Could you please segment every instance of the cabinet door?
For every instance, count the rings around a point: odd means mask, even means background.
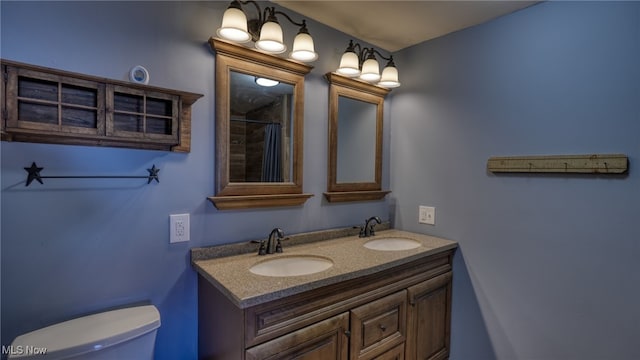
[[[406,331],[406,308],[407,298],[406,291],[402,290],[356,308],[351,311],[351,341],[350,348],[352,360],[362,360],[377,359],[378,356],[389,349],[404,343]],[[385,356],[380,359],[386,359]]]
[[[447,359],[449,355],[450,343],[451,292],[452,272],[448,272],[408,288],[408,327],[406,347],[406,360],[434,360]]]
[[[6,127],[18,132],[36,133],[44,135],[63,136],[104,135],[104,86],[96,82],[42,72],[7,66],[7,79],[6,100],[7,122]]]
[[[142,139],[147,141],[174,144],[178,144],[178,117],[179,97],[174,95],[136,89],[132,89],[122,86],[109,86],[107,88],[107,106],[106,123],[107,135],[127,138]]]
[[[349,327],[349,316],[347,312],[328,319],[293,332],[262,344],[258,345],[246,350],[245,356],[246,360],[294,360],[347,360],[348,356],[348,340],[347,331]]]

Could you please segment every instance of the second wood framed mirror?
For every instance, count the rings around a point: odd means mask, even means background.
[[[381,189],[382,167],[383,105],[385,96],[390,90],[346,77],[333,73],[327,73],[326,77],[330,84],[329,97],[329,150],[328,191],[324,193],[326,199],[330,202],[337,202],[371,200],[380,200],[391,191]]]

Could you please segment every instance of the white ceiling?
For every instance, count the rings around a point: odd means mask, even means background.
[[[272,0],[276,3],[309,18],[341,31],[358,39],[367,42],[387,51],[392,52],[465,28],[479,24],[537,3],[538,1],[503,0],[497,1],[474,0],[470,1],[379,1],[363,0],[337,1],[297,0],[293,1],[281,0]],[[313,36],[313,29],[309,29]]]

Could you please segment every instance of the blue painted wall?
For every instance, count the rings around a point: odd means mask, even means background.
[[[165,2],[1,2],[1,20],[0,57],[122,80],[131,67],[141,63],[151,71],[151,84],[205,94],[193,107],[193,141],[191,154],[54,145],[2,143],[1,256],[2,344],[7,345],[16,335],[75,316],[125,304],[148,301],[159,306],[163,324],[158,335],[157,359],[194,359],[197,334],[196,276],[189,266],[188,248],[264,237],[273,226],[281,226],[289,233],[356,224],[373,213],[391,217],[399,228],[451,238],[461,243],[455,259],[452,359],[640,359],[636,337],[640,333],[639,246],[640,178],[634,166],[640,157],[640,4],[635,2],[547,2],[479,26],[409,48],[395,55],[404,86],[393,91],[386,105],[384,181],[393,191],[390,201],[329,206],[320,195],[326,189],[327,85],[321,75],[335,67],[349,37],[315,23],[309,25],[321,55],[305,85],[305,191],[316,194],[303,208],[218,212],[205,198],[213,193],[214,159],[214,57],[204,42],[214,33],[227,3]],[[624,153],[630,157],[630,173],[625,176],[585,176],[493,175],[484,169],[489,155]],[[153,164],[161,168],[159,184],[144,185],[137,181],[52,180],[24,188],[24,167],[36,160],[50,174],[142,174]],[[190,212],[192,242],[172,245],[168,244],[168,214]],[[434,205],[436,209],[436,226],[417,225],[417,205]]]
[[[396,227],[451,238],[461,243],[455,261],[452,343],[452,359],[556,360],[577,359],[639,359],[640,311],[640,228],[637,223],[640,212],[640,76],[640,2],[546,2],[476,27],[406,49],[396,56],[404,85],[391,95],[391,181]],[[623,153],[629,156],[630,170],[627,176],[495,175],[486,171],[486,160],[493,155]],[[417,224],[417,205],[436,206],[435,227]]]
[[[189,265],[189,248],[264,238],[274,226],[281,227],[288,233],[356,225],[371,215],[389,218],[388,200],[353,204],[328,204],[321,195],[326,189],[328,106],[328,85],[323,75],[336,67],[349,39],[344,34],[310,21],[308,27],[315,39],[320,58],[305,83],[304,191],[315,194],[303,207],[263,210],[219,211],[205,198],[214,192],[214,124],[215,120],[214,57],[206,42],[220,24],[227,2],[23,2],[1,1],[0,54],[2,58],[126,81],[130,67],[140,64],[150,71],[150,85],[172,88],[204,94],[192,109],[192,151],[188,154],[123,149],[1,142],[1,212],[1,292],[2,308],[1,345],[8,345],[17,335],[80,315],[138,302],[151,302],[159,308],[162,319],[157,341],[156,359],[194,359],[197,351],[197,296],[196,275]],[[24,188],[25,168],[33,161],[44,168],[42,175],[144,174],[154,163],[160,170],[160,184],[146,185],[144,180],[50,180]],[[191,239],[190,243],[168,244],[169,213],[191,213]],[[385,134],[383,185],[388,188],[389,130]],[[290,45],[297,29],[283,23]]]

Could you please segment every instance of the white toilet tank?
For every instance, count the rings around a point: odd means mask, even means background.
[[[160,325],[160,315],[156,307],[152,305],[146,305],[109,311],[78,318],[57,324],[18,336],[11,345],[8,359],[25,360],[60,360],[65,359],[102,360],[129,359],[152,360],[157,329]]]

